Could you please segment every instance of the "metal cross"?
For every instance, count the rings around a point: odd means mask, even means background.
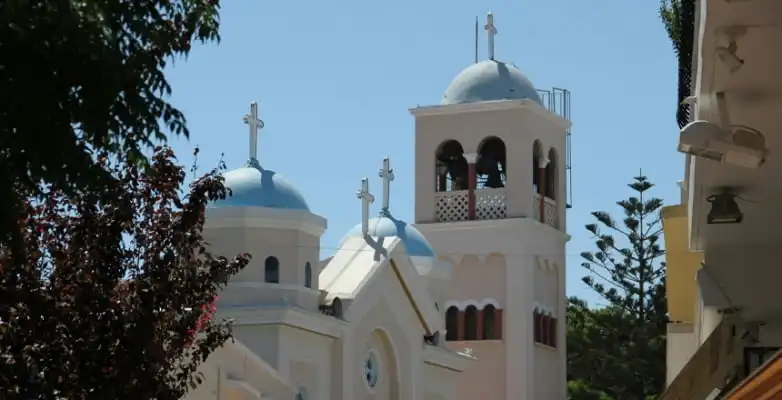
[[[369,181],[367,177],[362,178],[360,190],[357,191],[357,198],[362,201],[362,232],[363,236],[367,236],[369,227],[369,212],[370,206],[374,201],[374,197],[369,191]]]
[[[494,37],[498,32],[494,23],[493,15],[490,11],[487,15],[487,22],[484,28],[488,34],[488,51],[490,60],[494,60]]]
[[[258,103],[253,101],[250,105],[250,113],[243,116],[243,121],[249,126],[250,140],[250,148],[249,155],[251,160],[257,160],[258,138],[259,130],[264,127],[264,122],[259,118],[258,107]]]
[[[379,171],[379,176],[383,182],[383,202],[381,212],[381,214],[385,215],[389,213],[390,193],[390,184],[395,178],[394,174],[393,169],[390,168],[390,160],[388,157],[384,157],[382,167]]]

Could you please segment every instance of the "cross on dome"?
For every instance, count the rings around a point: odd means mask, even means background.
[[[381,215],[386,216],[389,214],[390,194],[390,184],[395,178],[394,174],[393,169],[390,168],[390,160],[388,157],[384,157],[382,167],[379,171],[379,176],[383,182],[383,202],[381,211]]]
[[[361,224],[362,230],[362,234],[365,238],[368,234],[369,224],[369,212],[370,206],[374,201],[374,197],[369,191],[369,181],[366,177],[361,179],[361,188],[357,192],[357,198],[362,201],[362,220]]]
[[[494,23],[493,13],[489,12],[486,19],[486,24],[484,28],[488,34],[488,51],[490,60],[495,60],[494,49],[494,37],[498,32],[496,27]]]
[[[253,101],[250,105],[250,112],[243,117],[243,122],[249,126],[249,134],[250,143],[249,156],[250,160],[257,160],[258,138],[259,130],[264,127],[264,122],[259,118],[258,107],[258,103]]]

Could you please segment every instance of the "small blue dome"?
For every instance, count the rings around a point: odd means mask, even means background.
[[[223,174],[225,186],[231,189],[232,195],[212,205],[212,207],[263,207],[281,209],[299,210],[310,211],[304,198],[294,186],[274,171],[262,168],[254,159],[247,163],[244,167],[229,171]]]
[[[397,219],[390,215],[369,219],[369,235],[375,237],[381,238],[386,237],[399,237],[404,244],[407,251],[408,255],[422,257],[435,257],[435,252],[423,235],[414,227],[403,221]],[[350,230],[342,241],[349,237],[362,236],[362,225],[358,224]]]
[[[447,105],[499,100],[513,100],[528,99],[542,105],[541,98],[531,82],[517,67],[495,60],[486,60],[470,66],[462,71],[452,82],[445,92],[441,102],[442,105]]]

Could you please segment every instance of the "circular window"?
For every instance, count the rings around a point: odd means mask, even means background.
[[[377,384],[380,372],[380,366],[378,358],[375,352],[370,350],[367,354],[364,362],[363,371],[364,379],[366,383],[369,388],[374,388]]]

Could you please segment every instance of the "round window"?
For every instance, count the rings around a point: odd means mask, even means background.
[[[374,388],[377,384],[379,378],[380,370],[380,364],[377,356],[375,352],[370,350],[367,354],[364,362],[363,371],[364,379],[366,383],[369,388]]]

